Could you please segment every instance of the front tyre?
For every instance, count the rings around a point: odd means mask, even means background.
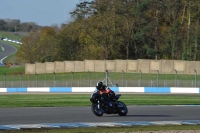
[[[127,106],[122,102],[120,101],[116,102],[118,103],[117,106],[117,113],[121,116],[126,116],[126,115],[128,112]]]
[[[99,109],[98,106],[99,105],[92,103],[91,108],[92,111],[95,115],[100,117],[101,116],[102,116],[104,112],[102,108],[100,107]]]

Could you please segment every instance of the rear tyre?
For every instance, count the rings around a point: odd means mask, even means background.
[[[100,109],[98,109],[98,105],[93,103],[92,102],[91,108],[92,112],[97,116],[99,116],[99,117],[103,115],[104,112],[102,108],[100,106]]]
[[[122,102],[120,101],[116,102],[118,103],[117,107],[118,109],[117,113],[121,116],[126,116],[127,112],[128,114],[128,109],[126,105]]]

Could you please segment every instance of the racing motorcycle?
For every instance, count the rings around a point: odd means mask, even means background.
[[[117,100],[120,98],[121,94],[118,94],[113,96],[109,94],[107,95],[100,95],[97,90],[96,92],[93,93],[90,98],[91,104],[92,102],[91,108],[92,112],[97,116],[102,116],[104,113],[109,114],[117,114],[121,116],[125,116],[128,112],[127,106],[122,102]]]

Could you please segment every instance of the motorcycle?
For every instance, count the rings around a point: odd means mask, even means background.
[[[126,116],[126,115],[128,112],[127,106],[122,102],[117,100],[120,98],[121,94],[116,94],[118,95],[110,96],[108,99],[108,95],[101,95],[97,92],[95,92],[91,95],[90,100],[92,104],[91,107],[92,112],[97,116],[101,116],[105,113],[106,114],[117,114],[121,116]]]

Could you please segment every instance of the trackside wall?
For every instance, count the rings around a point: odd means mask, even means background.
[[[94,72],[105,72],[106,70],[110,72],[118,72],[137,73],[141,73],[139,72],[146,73],[158,73],[158,72],[162,74],[173,74],[176,72],[179,74],[192,74],[199,73],[200,69],[200,62],[198,61],[192,61],[172,60],[153,60],[143,59],[140,59],[136,60],[94,60],[74,61],[62,61],[64,62],[58,61],[52,62],[38,63],[32,64],[26,63],[25,66],[25,74],[34,74],[36,73],[41,74],[46,73],[50,73],[77,72],[89,72],[87,71]]]
[[[95,91],[95,87],[43,87],[33,88],[29,87],[27,88],[0,88],[0,93],[7,93],[32,92],[41,92],[58,93],[84,93],[91,92]],[[200,88],[188,88],[170,87],[110,87],[113,91],[117,92],[121,92],[138,93],[168,93],[188,93],[199,94],[200,92]]]

